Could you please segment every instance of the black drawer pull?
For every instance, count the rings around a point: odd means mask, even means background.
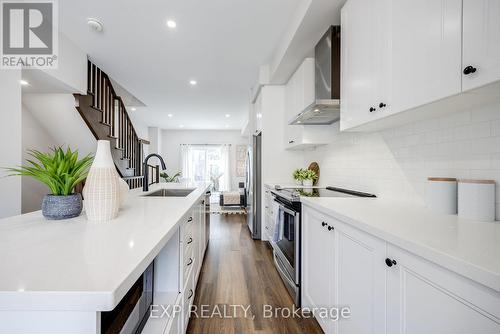
[[[464,75],[467,75],[475,73],[478,70],[475,67],[471,66],[467,66],[463,71]]]
[[[190,296],[189,294],[188,299],[191,299],[193,297],[194,293],[192,289],[190,289]]]
[[[193,238],[190,237],[187,243],[187,244],[191,244],[193,242]]]
[[[388,267],[392,267],[393,265],[397,265],[397,264],[396,260],[388,258],[387,259],[386,257],[385,262]]]
[[[188,261],[187,266],[189,266],[193,263],[193,259],[191,258],[189,258],[189,263]]]
[[[193,217],[189,217],[187,221],[188,222],[192,222],[193,221]]]

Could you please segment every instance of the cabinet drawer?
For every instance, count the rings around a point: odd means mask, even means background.
[[[195,293],[194,280],[194,274],[195,274],[192,270],[189,272],[189,276],[183,292],[183,310],[182,314],[183,324],[183,332],[185,333],[187,329],[190,316],[190,313],[191,307],[193,303]]]
[[[191,270],[191,269],[195,267],[195,262],[196,258],[193,251],[193,247],[189,247],[185,253],[184,256],[182,273],[182,282],[185,283]]]
[[[192,229],[193,231],[194,220],[192,216],[188,216],[185,218],[185,222],[181,225],[181,240],[184,240],[184,236],[185,236],[191,233]]]
[[[190,247],[191,247],[197,242],[196,237],[193,232],[193,231],[190,230],[184,235],[182,240],[181,241],[183,245],[183,250],[185,250]]]

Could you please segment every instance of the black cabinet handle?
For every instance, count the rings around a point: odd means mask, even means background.
[[[193,242],[193,238],[191,237],[190,237],[187,243],[187,244],[191,244]]]
[[[188,261],[187,266],[189,266],[193,263],[193,259],[191,258],[189,258],[189,263]]]
[[[383,108],[387,106],[385,103],[382,102],[379,104],[379,108]]]
[[[187,221],[188,222],[192,222],[193,221],[193,217],[189,217]]]
[[[327,223],[323,222],[320,224],[324,227],[327,226]]]
[[[388,258],[387,259],[386,257],[385,262],[388,267],[392,267],[393,265],[397,265],[397,264],[396,260]]]
[[[463,69],[463,74],[466,75],[468,75],[476,72],[478,70],[474,67],[469,65],[470,66],[465,67],[464,71]]]
[[[189,294],[188,299],[191,299],[194,294],[193,290],[191,288],[190,290],[190,296]]]
[[[328,227],[328,231],[332,231],[334,228],[335,227],[329,226]]]
[[[291,140],[287,143],[291,144],[295,142],[294,140]]]
[[[376,108],[372,107],[370,107],[369,111],[372,112],[376,111]]]

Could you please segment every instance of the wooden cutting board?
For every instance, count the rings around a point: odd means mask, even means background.
[[[317,174],[318,178],[317,177],[316,181],[312,184],[315,185],[318,183],[320,175],[320,170],[319,166],[317,162],[313,162],[309,165],[308,169],[313,171]]]

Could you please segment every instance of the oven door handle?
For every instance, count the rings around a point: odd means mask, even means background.
[[[298,212],[291,210],[282,205],[280,202],[276,201],[279,205],[280,209],[289,214],[295,217],[296,216],[298,215]]]

